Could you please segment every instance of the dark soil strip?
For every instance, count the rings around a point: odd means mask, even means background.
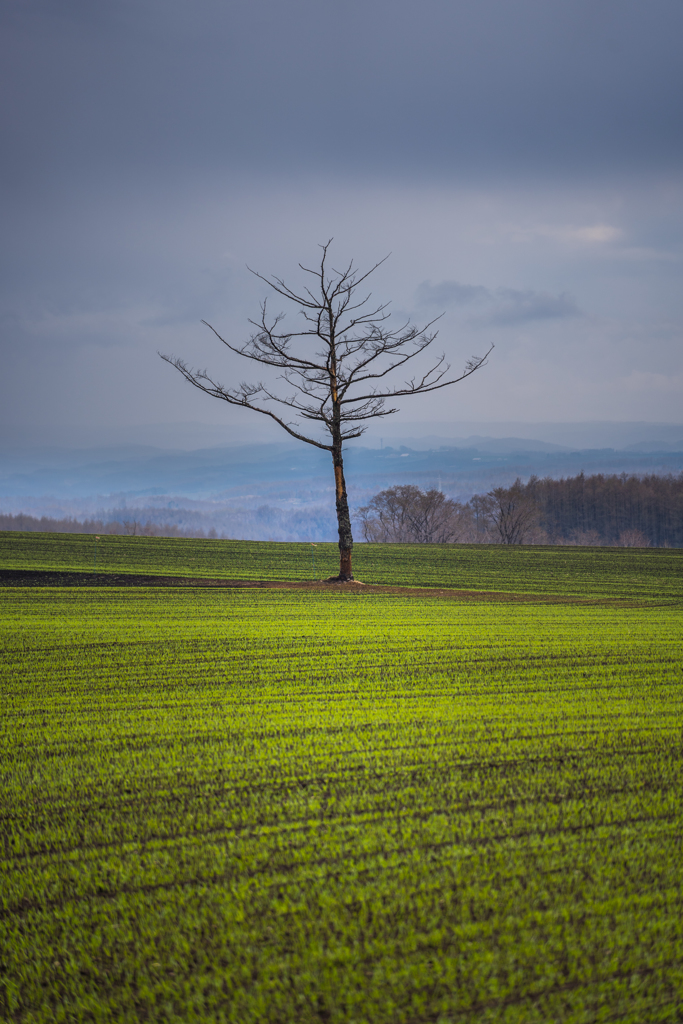
[[[141,587],[310,590],[360,595],[375,594],[425,598],[436,597],[463,600],[549,604],[612,605],[626,607],[640,607],[650,603],[614,598],[587,598],[558,595],[461,590],[441,588],[380,585],[366,585],[359,581],[340,583],[335,579],[324,581],[269,581],[182,577],[125,573],[103,573],[43,570],[11,569],[0,569],[0,587]]]
[[[23,587],[159,587],[206,587],[249,588],[291,586],[300,585],[263,581],[247,581],[224,579],[199,578],[123,573],[105,573],[46,570],[0,569],[0,587],[16,586]]]

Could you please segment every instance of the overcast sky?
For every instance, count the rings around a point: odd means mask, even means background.
[[[185,421],[261,426],[195,391],[155,354],[161,349],[213,370],[226,385],[251,373],[220,349],[199,321],[206,318],[237,342],[245,338],[265,290],[244,265],[299,283],[298,263],[315,263],[318,244],[334,236],[333,259],[365,267],[392,253],[374,278],[374,295],[420,321],[445,311],[436,346],[457,366],[495,341],[489,365],[468,381],[435,397],[404,402],[401,420],[623,420],[683,422],[683,60],[683,4],[678,0],[361,0],[108,0],[6,0],[2,10],[4,235],[0,423],[6,433],[37,426],[48,440],[69,424],[82,431],[83,444],[102,427],[133,427]]]

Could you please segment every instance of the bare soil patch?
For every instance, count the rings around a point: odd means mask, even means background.
[[[360,581],[341,582],[337,580],[283,581],[248,580],[121,573],[102,573],[47,570],[0,569],[0,587],[151,587],[213,589],[262,589],[331,592],[342,595],[362,595],[371,594],[421,598],[434,597],[459,600],[524,603],[639,606],[641,602],[610,598],[589,598],[558,595],[489,591],[463,590],[447,588],[417,587],[394,585],[364,584]]]

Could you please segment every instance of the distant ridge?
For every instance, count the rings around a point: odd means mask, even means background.
[[[361,438],[359,443],[369,448],[403,444],[418,449],[432,446],[461,446],[471,438],[518,439],[554,444],[573,450],[608,448],[622,450],[641,443],[663,445],[659,450],[672,450],[666,446],[680,444],[683,434],[683,424],[640,421],[529,422],[525,421],[447,421],[441,420],[403,421],[400,414],[386,420]],[[76,424],[4,424],[0,429],[0,450],[55,447],[68,448],[116,448],[146,446],[159,449],[189,451],[209,448],[242,447],[252,444],[289,443],[282,431],[274,425],[260,422],[261,417],[245,415],[233,420],[228,414],[225,420],[215,423],[200,422],[130,423],[107,427],[90,423]]]
[[[514,452],[549,452],[570,451],[571,447],[531,438],[509,437],[498,437],[475,435],[464,438],[450,438],[433,435],[428,435],[420,438],[401,438],[401,445],[416,450],[434,450],[447,449],[472,450],[501,453]],[[362,443],[364,439],[360,439],[356,446],[361,447],[371,447]],[[387,439],[386,447],[396,443],[392,439]]]

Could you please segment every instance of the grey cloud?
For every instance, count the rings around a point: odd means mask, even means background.
[[[348,0],[343,6],[308,0],[231,0],[113,1],[106,5],[30,0],[4,5],[4,53],[7,145],[5,171],[15,185],[68,175],[117,174],[124,168],[162,178],[198,167],[274,170],[278,173],[332,171],[435,174],[440,177],[477,172],[499,177],[524,170],[537,176],[614,168],[677,167],[683,152],[683,70],[678,43],[683,34],[683,6],[676,0],[603,0],[574,0],[553,4],[543,0],[481,0],[476,5],[462,0]]]
[[[435,307],[467,304],[479,300],[489,300],[491,293],[487,288],[479,285],[465,285],[455,281],[446,280],[433,285],[429,282],[424,282],[416,289],[416,301],[419,306],[435,306]]]
[[[565,293],[556,296],[541,292],[527,291],[518,291],[510,289],[498,289],[494,294],[495,307],[488,320],[491,324],[501,326],[516,325],[536,320],[563,319],[580,316],[581,312],[574,298]]]
[[[5,141],[1,174],[6,196],[0,315],[4,315],[0,425],[32,418],[138,421],[220,417],[200,395],[160,375],[157,347],[209,363],[216,355],[200,319],[208,319],[241,340],[264,292],[242,265],[285,275],[331,234],[344,252],[366,265],[391,250],[396,256],[378,272],[376,291],[382,297],[410,296],[417,281],[433,278],[418,294],[425,314],[451,307],[463,334],[540,321],[563,342],[552,351],[553,378],[507,367],[502,343],[488,368],[458,393],[458,402],[512,414],[516,405],[543,417],[567,407],[570,416],[603,413],[606,392],[617,415],[680,415],[680,264],[648,257],[648,253],[680,254],[680,170],[683,153],[683,4],[678,0],[478,0],[348,0],[322,3],[313,0],[121,0],[9,0],[0,7],[0,126]],[[440,281],[444,278],[529,284],[528,291]],[[582,371],[586,349],[602,354],[601,375]],[[596,238],[594,226],[615,224],[613,240]],[[574,323],[579,312],[573,292],[595,316]],[[522,343],[508,330],[509,350]]]
[[[580,316],[581,312],[574,298],[566,293],[556,295],[530,290],[519,290],[507,288],[489,289],[480,285],[468,285],[446,280],[433,285],[429,282],[423,282],[417,289],[416,296],[418,307],[433,308],[455,306],[485,306],[487,311],[475,317],[473,321],[476,325],[513,326],[536,320],[563,319]]]

